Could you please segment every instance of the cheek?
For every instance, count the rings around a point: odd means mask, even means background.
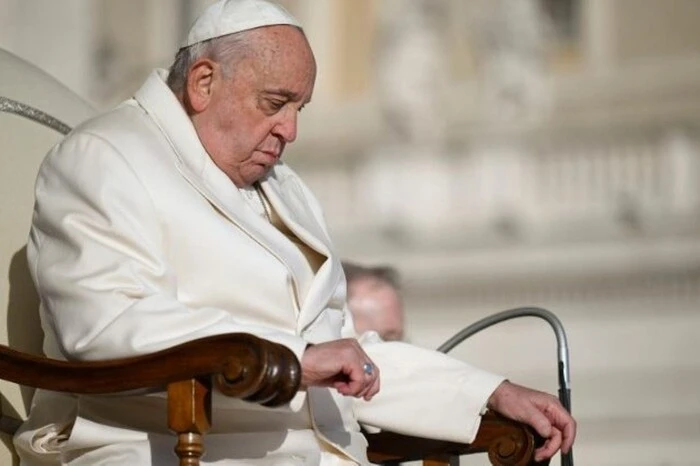
[[[220,127],[221,144],[233,151],[239,154],[239,160],[244,160],[252,156],[253,151],[257,148],[265,145],[265,143],[272,135],[274,124],[270,119],[256,114],[260,110],[247,108],[243,109],[219,108],[219,121],[223,123]]]
[[[261,138],[264,138],[272,134],[273,130],[275,126],[275,122],[270,120],[266,118],[255,122],[255,128],[254,132]]]

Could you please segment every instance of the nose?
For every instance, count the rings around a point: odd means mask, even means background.
[[[287,108],[280,116],[280,120],[273,129],[273,134],[283,139],[287,143],[293,142],[297,136],[297,118],[298,114],[295,108]]]

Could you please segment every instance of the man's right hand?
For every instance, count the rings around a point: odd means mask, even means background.
[[[356,339],[341,339],[308,346],[301,359],[302,375],[302,386],[306,387],[313,386],[333,387],[340,393],[346,396],[352,396],[369,401],[380,390],[380,383],[379,370],[360,346]],[[371,364],[371,373],[365,370],[367,364]]]

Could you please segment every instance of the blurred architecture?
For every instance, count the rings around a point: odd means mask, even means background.
[[[332,233],[343,256],[364,263],[394,263],[405,278],[409,339],[418,344],[434,348],[462,327],[490,313],[519,305],[541,305],[555,312],[567,327],[572,353],[573,408],[581,427],[575,458],[580,465],[674,466],[700,464],[700,337],[700,54],[700,3],[696,0],[287,0],[282,2],[304,22],[320,66],[314,103],[302,112],[299,141],[290,147],[286,160],[301,173],[324,204]],[[111,106],[134,91],[152,67],[167,65],[191,19],[208,1],[182,0],[61,0],[0,0],[0,45],[43,67],[98,107]],[[498,326],[465,342],[454,353],[478,365],[508,374],[512,380],[551,391],[556,390],[554,337],[543,322],[523,320]]]

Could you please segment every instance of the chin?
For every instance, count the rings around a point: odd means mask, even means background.
[[[250,176],[246,177],[246,179],[247,185],[251,185],[256,182],[261,181],[269,172],[272,167],[265,166],[259,171],[254,172],[256,173],[251,173]]]

